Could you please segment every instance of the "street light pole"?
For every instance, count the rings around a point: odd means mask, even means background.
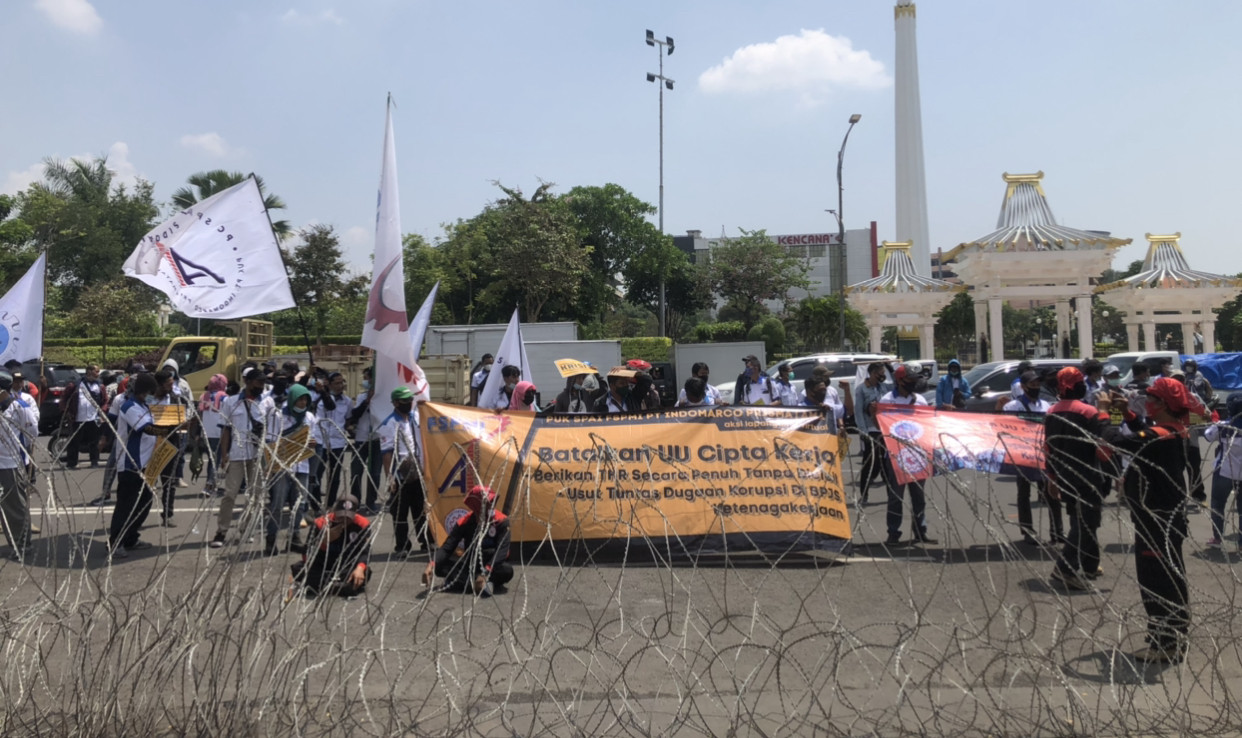
[[[663,169],[664,150],[663,139],[663,93],[665,88],[671,91],[674,86],[674,80],[665,77],[663,73],[663,60],[666,50],[670,57],[675,48],[673,39],[667,36],[663,41],[656,39],[652,30],[646,30],[646,45],[657,48],[659,60],[659,74],[646,73],[647,82],[656,82],[659,92],[659,188],[658,225],[662,239],[665,235],[664,226],[664,192]],[[662,270],[660,279],[659,302],[659,335],[663,338],[666,334],[666,277]]]
[[[838,185],[838,207],[835,214],[838,221],[838,257],[837,261],[839,308],[839,343],[841,351],[845,351],[845,311],[846,307],[845,296],[847,257],[845,238],[845,228],[843,216],[843,160],[845,148],[851,131],[861,118],[861,114],[853,114],[849,119],[849,125],[838,153],[837,179]]]

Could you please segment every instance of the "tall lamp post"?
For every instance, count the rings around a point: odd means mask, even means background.
[[[664,227],[663,134],[663,93],[666,88],[671,91],[674,87],[674,80],[668,78],[663,75],[663,60],[666,49],[669,56],[674,52],[674,39],[666,36],[664,41],[656,39],[652,30],[646,30],[646,45],[657,48],[659,60],[659,74],[646,73],[647,82],[656,82],[659,92],[659,190],[658,225],[662,238],[665,234]],[[659,335],[663,338],[666,334],[666,278],[662,271],[660,280],[659,303]]]
[[[837,177],[838,187],[838,208],[834,214],[838,222],[838,255],[836,269],[838,276],[839,316],[839,342],[841,351],[845,351],[845,312],[846,308],[845,295],[847,260],[847,254],[845,240],[845,228],[843,216],[843,160],[845,148],[851,131],[861,118],[861,114],[852,114],[849,119],[849,125],[838,153]]]

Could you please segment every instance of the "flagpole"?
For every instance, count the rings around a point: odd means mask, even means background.
[[[308,362],[310,366],[314,365],[313,351],[303,313],[297,297],[292,294],[292,288],[290,292],[293,297],[308,354]],[[264,203],[264,212],[269,224],[269,228],[276,242],[286,277],[292,286],[292,281],[282,245],[279,236],[275,233],[274,226],[270,217],[270,213]],[[248,177],[255,180],[255,176],[252,171]]]

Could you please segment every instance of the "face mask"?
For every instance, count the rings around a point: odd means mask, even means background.
[[[515,389],[516,385],[516,382],[512,383],[506,383],[506,388],[511,392]]]
[[[956,367],[949,367],[949,374],[956,377],[956,376],[960,375],[960,368]]]
[[[297,405],[293,405],[291,408],[291,412],[296,416],[302,416],[306,413],[307,409],[306,407],[301,407]]]
[[[575,383],[573,386],[573,390],[576,391],[580,391],[583,389],[583,385],[580,383]]]
[[[1116,378],[1108,378],[1107,382],[1109,386],[1115,388],[1120,386],[1120,380]]]
[[[524,404],[531,405],[535,401],[536,393],[534,390],[527,390],[522,400]]]
[[[412,409],[412,402],[407,401],[395,405],[394,407],[397,412],[401,414],[409,414]]]
[[[361,384],[362,388],[369,391],[371,388],[371,381],[363,379]]]

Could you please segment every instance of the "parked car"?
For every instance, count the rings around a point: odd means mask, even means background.
[[[653,362],[650,372],[654,387],[660,395],[662,407],[670,407],[676,403],[680,389],[677,385],[674,365],[669,362]]]
[[[1010,396],[1013,382],[1018,378],[1019,360],[983,363],[963,373],[963,378],[971,388],[971,397],[966,400],[966,412],[998,412],[998,402],[1001,398]],[[1035,359],[1030,361],[1033,369],[1044,376],[1044,385],[1040,396],[1051,403],[1056,401],[1055,374],[1063,367],[1081,365],[1080,359]],[[935,388],[934,383],[925,394],[930,404],[935,404]]]
[[[791,384],[796,391],[801,391],[805,381],[818,364],[827,364],[832,371],[830,383],[845,395],[860,365],[865,365],[875,361],[898,361],[893,355],[866,353],[835,353],[797,357],[774,363],[765,370],[768,375],[775,378],[777,374],[777,367],[783,363],[789,363],[791,370]],[[736,380],[736,376],[714,387],[720,392],[723,403],[732,403]],[[924,362],[925,369],[934,380],[937,369],[935,360]],[[845,389],[840,385],[845,380]]]
[[[60,427],[64,395],[70,384],[75,387],[81,376],[74,367],[67,365],[54,365],[33,361],[23,363],[21,369],[22,374],[27,380],[37,384],[39,391],[39,409],[40,413],[39,432],[46,435],[51,433]]]
[[[1121,373],[1121,384],[1124,386],[1133,380],[1133,366],[1137,363],[1141,362],[1149,366],[1153,378],[1160,375],[1162,362],[1170,359],[1179,370],[1182,366],[1180,355],[1175,351],[1161,351],[1145,352],[1125,352],[1113,354],[1104,359],[1102,363],[1115,365]]]

